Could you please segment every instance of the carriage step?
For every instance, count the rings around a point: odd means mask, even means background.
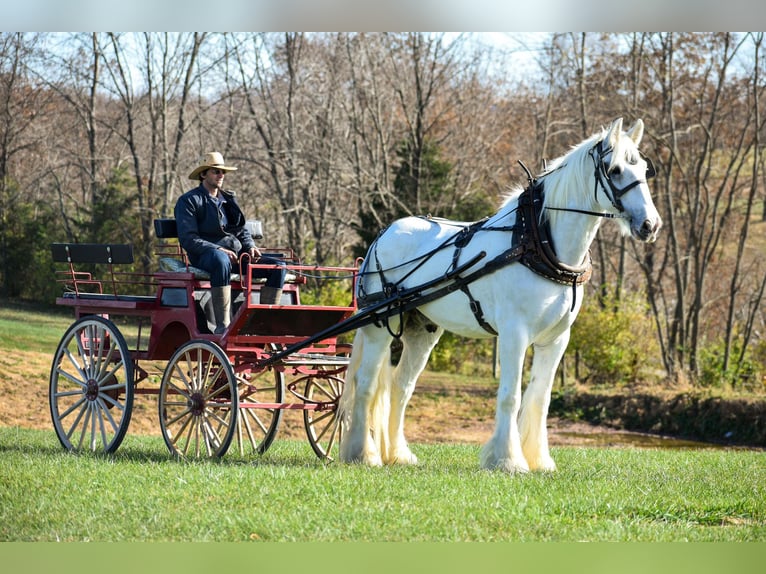
[[[82,292],[78,293],[69,291],[62,294],[62,299],[79,299],[103,301],[114,301],[144,303],[153,303],[157,300],[155,296],[127,295],[118,295],[107,293],[100,293]]]
[[[348,365],[350,358],[346,356],[335,356],[318,353],[300,353],[302,354],[291,355],[281,361],[284,364],[290,366],[319,366],[323,365],[334,366],[341,366]]]

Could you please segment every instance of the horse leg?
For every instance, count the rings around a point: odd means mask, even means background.
[[[346,462],[359,462],[373,466],[383,465],[380,450],[376,443],[381,441],[384,430],[376,418],[379,413],[376,408],[379,393],[388,389],[388,381],[381,381],[381,376],[387,375],[390,371],[384,364],[390,360],[390,335],[383,329],[370,326],[360,328],[355,335],[350,363],[346,378],[346,387],[341,397],[340,412],[341,419],[346,427],[341,441],[339,456],[340,460]]]
[[[431,352],[443,333],[442,329],[431,323],[421,313],[413,313],[408,318],[401,340],[403,348],[399,362],[393,372],[391,388],[388,434],[389,439],[387,452],[383,452],[383,462],[389,464],[417,464],[417,457],[412,453],[404,436],[404,421],[406,407],[412,396],[419,376],[425,367]]]
[[[521,343],[521,337],[508,334],[499,336],[498,343],[501,374],[497,397],[495,430],[492,436],[481,450],[481,467],[488,469],[497,469],[512,473],[529,472],[529,467],[522,451],[517,419],[521,400],[521,381],[526,345]]]
[[[519,422],[520,432],[524,455],[531,469],[545,471],[556,471],[556,465],[549,452],[548,438],[546,422],[550,401],[551,392],[557,367],[567,346],[569,338],[569,330],[552,343],[544,346],[535,345],[530,382],[523,396]]]

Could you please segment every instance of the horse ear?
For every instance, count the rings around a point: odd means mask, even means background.
[[[610,148],[613,148],[619,140],[621,136],[622,132],[623,118],[617,118],[612,124],[609,130],[608,135],[606,139],[608,142]]]
[[[635,122],[633,126],[628,130],[627,134],[634,142],[638,146],[642,138],[644,130],[644,125],[643,121],[639,117]]]

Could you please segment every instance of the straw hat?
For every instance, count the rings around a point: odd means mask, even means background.
[[[234,171],[238,169],[236,167],[226,166],[222,154],[218,152],[209,152],[204,157],[199,167],[198,167],[189,175],[189,179],[194,180],[198,180],[201,172],[207,169],[214,168],[220,169],[226,171]]]

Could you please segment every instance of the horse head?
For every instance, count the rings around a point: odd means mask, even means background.
[[[595,201],[603,208],[617,213],[619,223],[625,234],[647,243],[655,241],[662,224],[662,220],[652,200],[648,182],[656,173],[651,161],[638,148],[644,132],[644,125],[642,119],[637,119],[633,126],[624,132],[622,118],[617,118],[605,132],[605,136],[599,139],[589,152],[594,164],[596,181],[595,190]]]

